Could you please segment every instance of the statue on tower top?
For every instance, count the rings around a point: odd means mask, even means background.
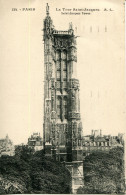
[[[49,13],[49,6],[47,2],[46,9],[46,14],[48,17]]]

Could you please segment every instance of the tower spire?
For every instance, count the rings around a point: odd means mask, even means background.
[[[49,6],[47,2],[46,9],[46,14],[48,17],[49,13]]]

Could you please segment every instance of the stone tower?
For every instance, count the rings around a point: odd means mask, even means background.
[[[44,20],[43,36],[44,44],[44,122],[43,126],[45,154],[52,156],[58,160],[67,162],[78,161],[82,161],[82,126],[80,116],[79,86],[79,81],[76,76],[77,58],[77,50],[76,39],[72,25],[72,23],[69,24],[69,29],[65,31],[59,31],[54,28],[52,19],[49,14],[49,7],[47,3],[46,12],[46,17]]]

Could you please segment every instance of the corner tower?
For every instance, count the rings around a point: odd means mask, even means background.
[[[79,87],[79,81],[76,76],[77,58],[77,48],[76,39],[72,25],[72,23],[69,24],[68,30],[59,31],[54,28],[52,19],[49,14],[49,7],[47,3],[46,12],[46,17],[44,20],[43,36],[44,44],[44,116],[43,133],[45,154],[54,156],[57,160],[69,162],[76,161],[82,161],[82,127],[80,115]]]

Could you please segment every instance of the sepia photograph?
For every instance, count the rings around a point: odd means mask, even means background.
[[[69,0],[0,0],[0,101],[0,194],[125,194],[125,142],[126,120],[126,93],[125,48],[125,0]]]

